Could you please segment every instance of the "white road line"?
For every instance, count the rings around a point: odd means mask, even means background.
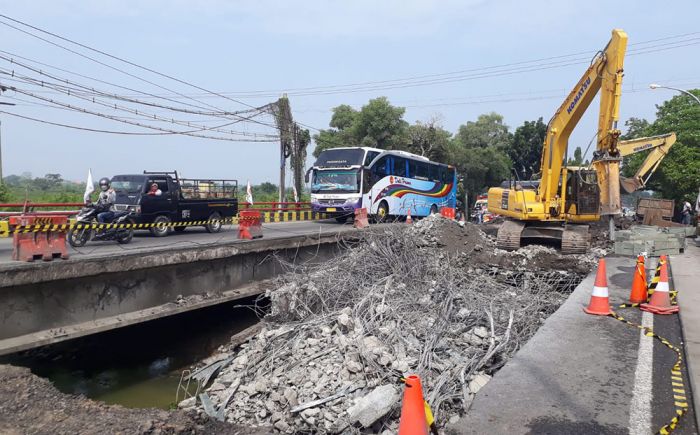
[[[652,419],[651,403],[652,399],[652,385],[653,347],[653,337],[648,337],[644,335],[644,331],[640,331],[640,338],[637,363],[635,371],[635,376],[633,394],[630,404],[629,435],[647,435],[652,433],[651,425]],[[648,312],[642,312],[642,326],[650,328],[653,328],[653,314]]]

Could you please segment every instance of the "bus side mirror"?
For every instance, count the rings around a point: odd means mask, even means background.
[[[310,175],[310,171],[311,173],[312,168],[311,168],[306,171],[304,179],[305,183],[309,184]]]

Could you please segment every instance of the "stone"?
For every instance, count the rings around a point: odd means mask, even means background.
[[[468,309],[466,308],[462,308],[458,311],[457,316],[457,317],[461,319],[465,319],[469,317],[471,313],[472,312]]]
[[[392,385],[383,385],[376,388],[366,395],[355,400],[355,404],[347,410],[349,422],[359,422],[365,429],[371,426],[377,421],[391,411],[393,405],[399,401],[400,394],[397,388]]]
[[[294,389],[290,388],[286,388],[284,392],[284,396],[291,408],[298,405],[298,397],[297,393]]]
[[[489,337],[489,330],[485,327],[481,326],[473,329],[472,333],[478,337],[483,339]]]
[[[290,432],[291,429],[289,425],[283,420],[278,420],[274,425],[275,428],[281,432],[285,433]]]
[[[272,414],[270,420],[274,423],[282,419],[284,415],[280,412],[275,412],[273,413]]]
[[[215,381],[208,390],[210,392],[221,391],[226,389],[226,386],[223,384],[219,382]]]
[[[354,373],[356,373],[362,371],[363,367],[362,366],[359,362],[355,361],[350,361],[346,363],[346,368],[349,372]]]
[[[455,424],[460,420],[460,416],[456,414],[450,417],[448,421],[450,425],[451,424]]]
[[[318,415],[321,411],[317,408],[308,408],[300,412],[303,418],[304,416],[308,417],[313,417]]]
[[[489,382],[492,376],[482,373],[476,375],[469,383],[468,387],[470,392],[473,394],[475,394]]]
[[[179,402],[178,407],[182,409],[187,408],[189,408],[195,406],[196,402],[196,397],[191,397],[186,399]]]
[[[370,335],[363,338],[362,343],[367,352],[375,354],[381,354],[383,346],[382,342],[375,336]]]

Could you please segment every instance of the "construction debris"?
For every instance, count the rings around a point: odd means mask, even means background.
[[[664,227],[643,225],[639,225],[626,230],[616,232],[614,250],[615,254],[622,255],[635,256],[642,252],[646,252],[649,256],[672,255],[677,255],[685,250],[686,244],[686,238],[691,236],[695,233],[695,228],[689,226],[673,227]]]
[[[218,386],[206,392],[216,410],[223,404],[225,421],[287,433],[397,432],[400,404],[400,377],[412,372],[421,376],[425,398],[430,404],[439,427],[465,414],[474,396],[500,367],[534,334],[547,317],[557,309],[580,280],[595,261],[595,255],[565,257],[548,248],[530,247],[511,253],[495,252],[493,241],[472,224],[461,226],[454,221],[437,216],[419,220],[413,225],[376,228],[362,234],[360,240],[347,241],[344,254],[319,265],[285,264],[289,271],[277,279],[277,286],[266,293],[271,305],[262,330],[237,349],[221,349],[232,356],[214,381]]]

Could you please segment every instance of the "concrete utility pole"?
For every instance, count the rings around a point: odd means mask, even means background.
[[[0,183],[4,182],[3,181],[2,162],[2,124],[0,120]],[[15,104],[12,103],[0,102],[0,105],[14,106]],[[5,91],[7,90],[7,88],[1,85],[0,86],[0,94]]]

